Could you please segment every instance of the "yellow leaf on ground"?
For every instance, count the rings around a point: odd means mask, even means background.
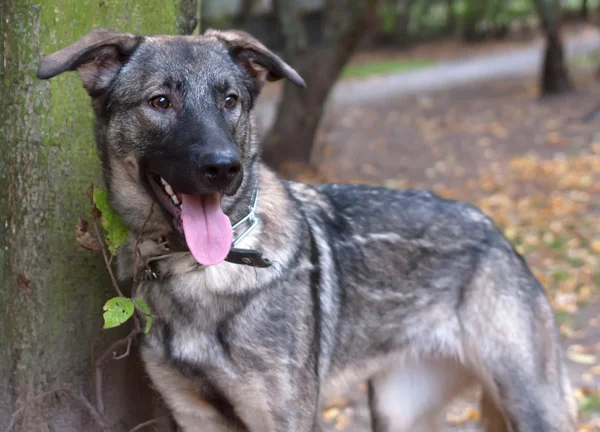
[[[596,356],[591,354],[580,353],[572,351],[567,351],[566,355],[569,360],[575,363],[586,365],[591,365],[596,364],[598,360]]]
[[[458,414],[448,413],[446,417],[447,422],[456,425],[465,423],[471,421],[478,421],[481,417],[480,411],[473,407],[469,406],[462,413]]]
[[[595,355],[586,353],[586,348],[580,345],[571,345],[567,350],[567,358],[574,363],[589,365],[592,365],[598,363],[598,359]]]
[[[323,417],[325,421],[331,421],[338,417],[340,413],[339,409],[335,407],[331,407],[333,408],[326,409],[323,413]]]

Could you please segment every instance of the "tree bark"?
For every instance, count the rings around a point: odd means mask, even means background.
[[[546,37],[546,48],[541,72],[540,83],[540,90],[542,96],[556,95],[572,91],[573,87],[564,59],[562,42],[560,36],[560,29],[561,13],[559,0],[536,0],[536,6]]]
[[[580,12],[580,17],[584,20],[588,20],[589,18],[589,5],[588,0],[582,0]]]
[[[106,427],[102,428],[88,402],[95,406],[93,360],[129,329],[102,331],[102,306],[107,299],[114,296],[101,255],[77,248],[75,238],[75,225],[79,215],[89,219],[90,207],[84,192],[91,182],[101,186],[100,168],[94,145],[92,109],[76,73],[68,73],[49,82],[37,80],[35,75],[42,53],[48,54],[73,42],[94,27],[106,27],[124,31],[158,33],[175,31],[179,5],[173,1],[146,0],[142,3],[119,0],[4,0],[0,6],[0,91],[2,103],[0,116],[0,430],[6,430],[10,424],[15,432],[60,431],[125,431],[163,412],[155,402],[156,396],[149,387],[135,351],[124,360],[106,362],[103,374]],[[163,422],[158,430],[170,430]],[[64,388],[70,391],[52,392]]]
[[[411,12],[416,0],[399,0],[397,3],[396,32],[395,36],[396,42],[398,46],[408,46],[410,38],[410,34]]]
[[[453,34],[456,30],[456,15],[454,7],[454,0],[446,0],[446,22],[445,29],[448,34]]]
[[[252,10],[257,0],[241,0],[241,4],[239,12],[233,17],[233,21],[232,23],[234,28],[239,29],[247,29],[250,20],[252,16]]]
[[[323,22],[324,29],[322,42],[312,47],[306,45],[306,39],[298,12],[291,5],[287,0],[276,0],[279,24],[286,41],[285,57],[306,81],[307,89],[301,89],[285,81],[283,87],[283,92],[274,124],[263,143],[265,161],[277,170],[283,162],[310,163],[314,137],[323,114],[324,105],[331,88],[365,32],[373,22],[378,0],[360,0],[326,1]]]

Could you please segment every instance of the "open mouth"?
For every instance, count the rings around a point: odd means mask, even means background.
[[[148,174],[148,180],[159,202],[162,206],[173,218],[174,226],[179,232],[183,234],[183,229],[181,216],[182,212],[182,205],[183,197],[181,193],[176,193],[170,185],[161,176],[154,174]]]
[[[177,192],[164,178],[151,173],[147,175],[150,184],[160,204],[172,218],[174,227],[180,232],[184,234],[187,245],[197,262],[205,266],[218,264],[224,260],[229,253],[233,236],[230,219],[223,213],[220,203],[222,195],[218,193],[204,194],[184,194]]]

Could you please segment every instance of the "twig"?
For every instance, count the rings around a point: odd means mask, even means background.
[[[134,249],[133,265],[134,269],[134,284],[132,290],[132,297],[134,294],[137,286],[136,282],[138,281],[138,274],[139,262],[141,259],[141,253],[139,249],[139,245],[143,242],[142,234],[154,211],[154,203],[152,203],[150,209],[146,218],[136,237],[136,243]]]
[[[69,394],[73,399],[78,401],[87,408],[90,414],[99,425],[105,430],[109,429],[106,421],[100,412],[96,409],[94,407],[89,400],[85,397],[81,391],[80,392],[79,397],[71,392]]]
[[[101,243],[102,247],[101,249],[105,264],[111,279],[112,284],[114,288],[120,297],[125,297],[118,286],[118,284],[110,265],[110,262],[107,255],[105,248],[104,242],[99,230],[96,218],[95,217],[92,219],[96,236],[99,242]]]
[[[109,429],[106,421],[103,417],[92,405],[82,393],[77,397],[69,388],[60,388],[44,392],[29,400],[24,402],[24,405],[18,409],[13,413],[12,418],[5,432],[11,432],[18,420],[21,414],[28,408],[29,408],[35,404],[40,400],[50,396],[62,393],[81,403],[82,405],[86,407],[93,419],[104,429]]]
[[[130,354],[130,349],[133,338],[128,338],[127,346],[126,351],[122,354],[117,356],[115,351],[114,353],[113,351],[113,358],[114,360],[118,360],[122,359],[126,357]]]
[[[61,392],[65,392],[68,390],[63,388],[59,388],[45,392],[35,397],[28,401],[25,401],[23,406],[15,411],[12,416],[12,419],[7,428],[5,432],[10,432],[13,428],[21,413],[34,404],[38,401],[49,396],[61,393]]]
[[[160,421],[164,419],[168,419],[168,416],[161,416],[155,418],[139,424],[133,428],[128,431],[131,432],[136,432],[144,428]]]
[[[114,359],[122,359],[129,355],[130,346],[132,341],[140,332],[139,321],[134,320],[135,324],[134,328],[126,337],[115,342],[95,361],[95,372],[96,378],[95,382],[96,398],[97,411],[104,415],[104,409],[102,389],[102,371],[101,367],[111,353],[112,353]],[[116,351],[117,347],[127,344],[127,349],[124,354],[117,356]]]

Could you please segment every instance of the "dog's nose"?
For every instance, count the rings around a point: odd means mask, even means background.
[[[241,170],[241,163],[238,157],[231,153],[210,153],[204,157],[201,161],[200,169],[204,177],[211,186],[221,189],[227,187],[234,180]]]

